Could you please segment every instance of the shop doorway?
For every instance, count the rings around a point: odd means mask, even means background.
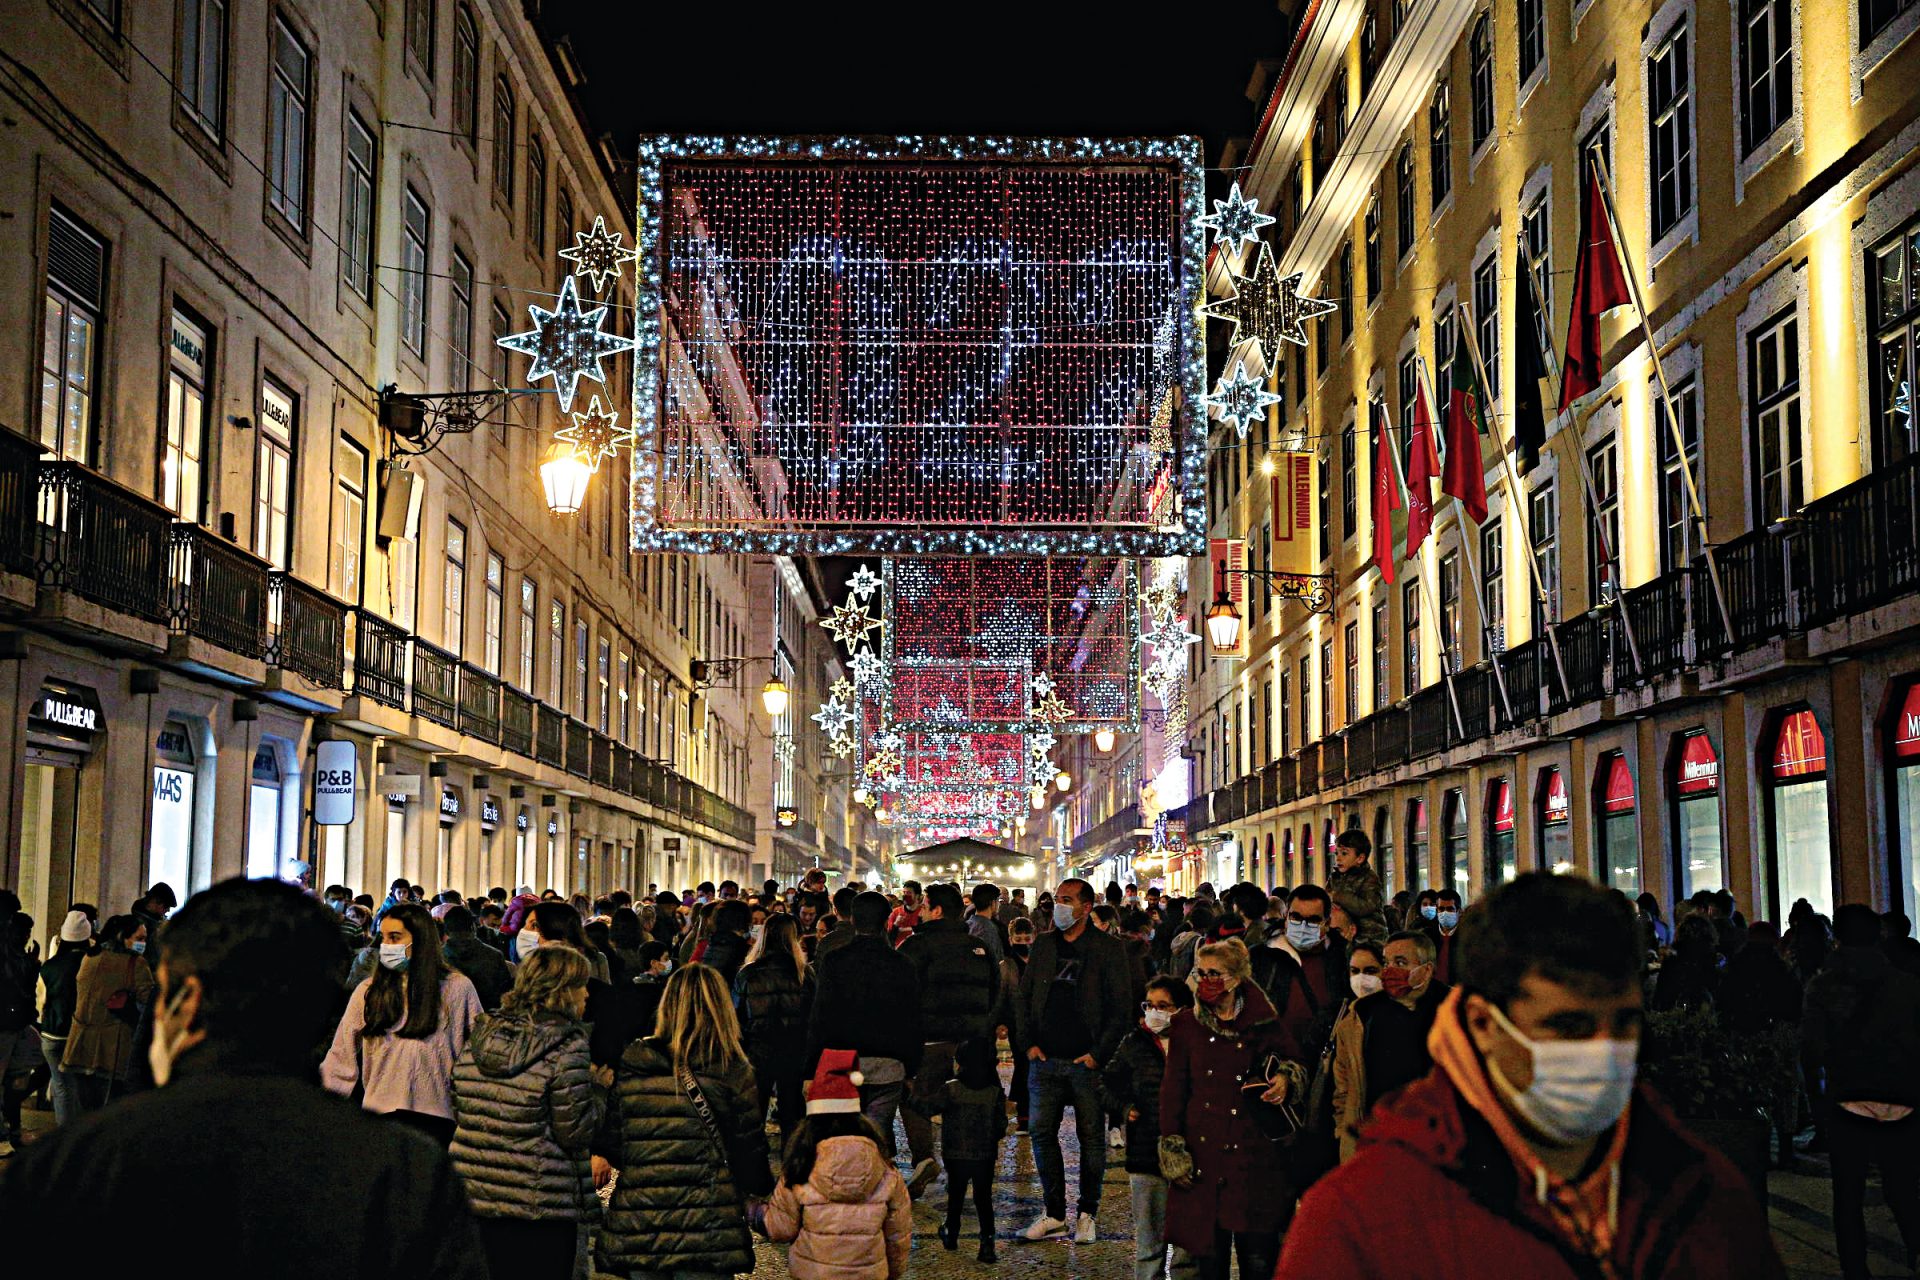
[[[23,909],[34,919],[43,940],[54,935],[76,895],[76,846],[81,770],[85,757],[79,753],[29,746],[26,755],[19,893]]]

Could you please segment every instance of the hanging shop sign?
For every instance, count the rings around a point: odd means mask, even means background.
[[[516,812],[515,825],[517,830],[523,832],[529,831],[531,827],[531,816],[529,810],[523,806]]]
[[[1717,790],[1719,778],[1719,764],[1710,739],[1703,731],[1688,735],[1684,742],[1674,783],[1676,792],[1685,796],[1714,794]]]
[[[546,824],[546,834],[550,836],[557,836],[559,829],[559,825],[557,817],[549,817]]]
[[[1610,759],[1603,795],[1603,811],[1608,814],[1633,813],[1635,806],[1635,788],[1632,773],[1623,755],[1615,755]]]
[[[314,822],[322,826],[345,826],[351,824],[355,816],[357,789],[358,752],[353,742],[344,740],[329,740],[317,743],[316,752]]]
[[[680,837],[666,837],[662,839],[662,848],[663,852],[672,853],[680,852],[682,843]]]

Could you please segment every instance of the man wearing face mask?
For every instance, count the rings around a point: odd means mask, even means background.
[[[1357,999],[1351,1006],[1352,1024],[1336,1028],[1335,1041],[1347,1040],[1336,1049],[1336,1061],[1344,1054],[1348,1058],[1336,1074],[1334,1107],[1337,1116],[1349,1116],[1352,1122],[1340,1127],[1343,1160],[1354,1153],[1358,1121],[1363,1121],[1380,1099],[1427,1074],[1433,1064],[1426,1043],[1438,1011],[1452,988],[1436,979],[1432,940],[1420,931],[1404,931],[1394,934],[1383,947],[1377,975],[1371,983],[1354,977],[1355,986],[1373,986],[1382,993],[1378,999]]]
[[[313,1280],[370,1280],[398,1275],[452,1279],[488,1274],[465,1196],[445,1152],[411,1131],[328,1094],[312,1081],[314,1052],[334,1024],[345,957],[335,916],[299,890],[281,882],[235,878],[197,894],[171,919],[156,948],[159,969],[150,1060],[158,1087],[63,1128],[0,1167],[0,1221],[34,1226],[9,1232],[10,1275],[52,1274],[78,1241],[98,1238],[106,1222],[117,1239],[190,1241],[195,1270]]]
[[[1317,1062],[1341,1004],[1349,995],[1345,941],[1329,929],[1333,902],[1324,889],[1308,883],[1297,888],[1290,897],[1284,928],[1250,951],[1253,977],[1278,1013],[1280,1021],[1300,1047],[1306,1062]]]
[[[1746,1181],[1725,1158],[1685,1132],[1653,1093],[1634,1088],[1642,1021],[1641,946],[1631,907],[1581,877],[1529,873],[1501,887],[1467,914],[1460,929],[1459,986],[1440,1007],[1429,1040],[1433,1071],[1381,1104],[1361,1133],[1358,1153],[1308,1191],[1286,1240],[1275,1280],[1391,1275],[1416,1280],[1484,1280],[1494,1259],[1499,1274],[1532,1277],[1690,1277],[1774,1280],[1785,1275],[1762,1208]],[[1381,1214],[1382,1202],[1418,1207],[1418,1213]]]
[[[1087,881],[1067,878],[1054,891],[1051,928],[1034,941],[1016,998],[1014,1051],[1028,1058],[1029,1113],[1035,1164],[1042,1184],[1044,1205],[1042,1216],[1023,1233],[1028,1240],[1072,1239],[1091,1244],[1107,1156],[1097,1067],[1111,1056],[1133,1020],[1128,962],[1120,942],[1092,926],[1093,891]],[[1069,1227],[1063,1155],[1058,1138],[1066,1107],[1073,1107],[1080,1154],[1077,1214]]]
[[[1427,918],[1421,929],[1433,942],[1435,949],[1435,976],[1441,983],[1451,983],[1453,979],[1454,940],[1462,912],[1460,893],[1452,889],[1442,889],[1436,892],[1432,916]]]

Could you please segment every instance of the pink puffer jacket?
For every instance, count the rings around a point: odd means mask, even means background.
[[[820,1142],[809,1181],[796,1189],[781,1181],[767,1207],[766,1230],[773,1241],[792,1243],[787,1265],[794,1280],[900,1280],[907,1268],[912,1236],[911,1204],[905,1183],[868,1137],[843,1135]]]

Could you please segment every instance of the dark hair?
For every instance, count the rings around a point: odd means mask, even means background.
[[[348,960],[337,918],[294,886],[273,880],[235,878],[222,881],[193,896],[168,924],[157,944],[168,982],[176,991],[187,977],[198,977],[200,993],[195,1022],[211,1039],[235,1047],[243,1057],[292,1071],[308,1069],[315,1047],[327,1036],[336,1017],[340,980]],[[172,992],[161,992],[155,1010],[164,1008]]]
[[[1457,906],[1461,904],[1462,898],[1458,890],[1451,888],[1442,888],[1436,892],[1436,906],[1438,902],[1450,900]]]
[[[1075,893],[1076,898],[1082,898],[1091,904],[1097,899],[1089,882],[1081,878],[1073,877],[1061,880],[1058,889],[1065,889],[1069,885],[1076,886]]]
[[[1437,901],[1438,890],[1429,886],[1418,891],[1415,900],[1416,905],[1424,905],[1429,902]]]
[[[98,939],[103,947],[124,947],[127,941],[136,930],[143,927],[145,922],[131,914],[117,914],[108,917],[98,930]]]
[[[505,909],[500,903],[489,900],[479,908],[478,915],[483,918],[496,921],[504,919]]]
[[[1613,991],[1640,979],[1643,952],[1638,925],[1632,913],[1585,877],[1531,871],[1501,886],[1466,912],[1457,937],[1455,970],[1461,985],[1504,1007],[1520,994],[1523,978],[1534,975],[1581,989]]]
[[[1718,944],[1718,930],[1711,920],[1699,914],[1692,914],[1682,921],[1674,936],[1673,949],[1678,956],[1712,967]]]
[[[870,934],[883,932],[891,909],[885,896],[872,891],[858,893],[852,904],[852,921],[856,932]]]
[[[1001,892],[998,886],[990,882],[980,882],[975,885],[970,894],[970,900],[976,911],[984,910],[1001,900]]]
[[[1845,947],[1870,947],[1879,945],[1882,939],[1882,930],[1879,916],[1869,905],[1861,903],[1845,903],[1838,908],[1834,916],[1834,937],[1838,945]]]
[[[1123,931],[1131,933],[1140,933],[1151,927],[1151,916],[1143,909],[1135,907],[1121,909],[1120,924]]]
[[[850,885],[842,885],[832,896],[832,911],[841,918],[848,918],[854,901],[861,892]]]
[[[960,920],[964,912],[965,903],[958,885],[950,883],[936,883],[927,887],[925,894],[927,904],[940,910],[944,919],[951,920]]]
[[[425,908],[416,903],[397,903],[382,918],[397,920],[406,927],[412,939],[407,966],[403,973],[378,964],[367,981],[361,1035],[369,1039],[391,1032],[403,1039],[425,1039],[437,1033],[442,1014],[440,986],[448,970],[441,949],[438,926]]]
[[[638,913],[630,906],[620,906],[613,912],[610,924],[610,937],[615,948],[630,949],[640,946],[645,938]]]
[[[611,939],[611,928],[608,921],[596,918],[583,924],[583,932],[593,948],[608,957],[610,961],[617,960]]]
[[[1635,901],[1636,907],[1640,910],[1646,912],[1652,920],[1662,920],[1663,918],[1658,899],[1649,892],[1642,892]]]
[[[1146,992],[1163,991],[1171,997],[1178,1008],[1187,1008],[1192,1006],[1194,1002],[1193,994],[1187,983],[1165,975],[1158,975],[1148,981],[1145,988]]]
[[[1215,912],[1204,903],[1196,903],[1185,915],[1184,919],[1187,929],[1203,934],[1210,932],[1216,920]]]
[[[1902,910],[1896,907],[1889,910],[1882,917],[1888,938],[1899,939],[1908,937],[1912,934],[1913,924],[1911,918]]]
[[[565,902],[542,902],[533,907],[528,914],[534,923],[534,930],[543,942],[558,941],[574,946],[590,959],[596,952],[586,935],[578,911]]]
[[[468,907],[462,905],[450,907],[443,915],[440,922],[441,926],[448,935],[464,935],[473,933],[476,923],[474,914]]]
[[[1334,847],[1350,849],[1364,859],[1370,858],[1373,843],[1364,831],[1357,829],[1350,829],[1337,834]]]
[[[1425,930],[1401,930],[1391,934],[1386,940],[1387,944],[1398,942],[1411,942],[1414,946],[1420,964],[1431,964],[1435,962],[1438,950],[1433,934]],[[1384,963],[1384,949],[1380,954]]]
[[[1348,957],[1350,964],[1355,954],[1363,951],[1373,956],[1376,961],[1384,965],[1384,943],[1370,938],[1356,940],[1348,945]]]
[[[910,890],[918,893],[922,891],[922,884],[916,880],[905,880],[902,885],[902,891]]]
[[[780,1177],[790,1188],[797,1189],[808,1181],[813,1170],[819,1144],[830,1138],[856,1136],[868,1138],[884,1156],[887,1147],[876,1124],[860,1111],[808,1113],[795,1128],[784,1153]]]
[[[711,894],[715,888],[714,883],[710,881],[702,881],[697,887],[697,891]]]
[[[1118,924],[1118,909],[1113,905],[1102,900],[1091,909],[1092,918],[1104,925],[1109,924]]]
[[[1332,909],[1332,901],[1329,894],[1317,884],[1307,883],[1294,888],[1291,892],[1288,899],[1290,905],[1296,901],[1317,902],[1322,903],[1330,917]]]
[[[997,1050],[993,1041],[983,1037],[976,1037],[960,1042],[955,1049],[956,1078],[970,1089],[994,1086],[998,1084],[997,1063]]]
[[[1243,882],[1232,887],[1227,894],[1228,903],[1243,918],[1250,921],[1264,917],[1268,907],[1268,895],[1262,888],[1249,882]]]
[[[737,898],[719,900],[712,919],[712,927],[715,932],[745,933],[751,924],[752,908],[745,900]]]

